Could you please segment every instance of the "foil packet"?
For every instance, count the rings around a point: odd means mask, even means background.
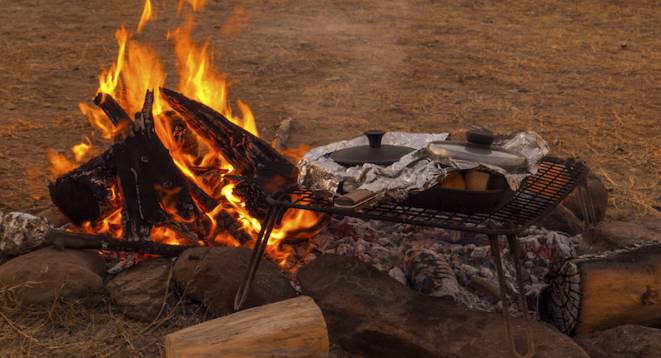
[[[398,161],[388,166],[380,166],[369,163],[352,167],[343,167],[329,157],[332,152],[347,148],[368,145],[367,137],[362,136],[314,148],[307,152],[298,163],[299,173],[298,184],[312,190],[324,191],[335,194],[343,194],[359,189],[369,190],[377,194],[379,199],[405,200],[410,193],[428,189],[442,181],[450,171],[478,168],[482,167],[503,174],[506,178],[510,187],[515,191],[527,176],[536,172],[536,163],[549,152],[549,145],[535,131],[519,132],[507,137],[499,137],[494,144],[525,157],[528,163],[528,171],[523,173],[510,173],[502,168],[478,162],[458,160],[441,161],[433,160],[427,155],[426,147],[429,142],[447,140],[450,133],[426,133],[386,132],[382,140],[383,144],[404,146],[415,148],[412,152],[404,156]]]

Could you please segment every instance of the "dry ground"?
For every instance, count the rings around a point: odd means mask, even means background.
[[[231,97],[245,100],[254,110],[261,132],[268,138],[281,119],[290,116],[296,120],[291,144],[318,145],[359,134],[366,129],[457,132],[476,122],[495,130],[534,129],[551,143],[555,152],[578,156],[586,160],[612,190],[610,216],[618,218],[660,213],[661,111],[661,8],[656,1],[509,1],[245,0],[209,0],[205,10],[198,15],[197,38],[209,38],[221,70],[231,76]],[[65,151],[92,131],[77,108],[80,101],[88,101],[94,95],[99,68],[109,66],[116,54],[113,31],[121,22],[134,29],[142,6],[142,0],[122,1],[0,0],[0,191],[0,209],[38,210],[49,205],[45,187],[48,179],[47,147]],[[2,327],[2,348],[0,354],[18,355],[21,349],[39,348],[40,354],[85,355],[75,344],[70,350],[50,341],[47,331],[32,330],[39,323],[15,314],[17,328],[38,336],[39,346],[7,324]],[[175,1],[155,0],[159,16],[138,38],[150,40],[162,54],[168,56],[170,44],[162,34],[181,20],[174,13]],[[121,327],[134,324],[100,311],[99,326],[69,328],[72,341],[88,341],[107,348],[102,333],[108,323],[118,333]],[[245,5],[247,20],[242,31],[225,36],[220,31],[237,4]],[[137,355],[129,341],[123,341],[122,354]],[[113,351],[99,348],[99,356]],[[172,73],[169,83],[177,83]]]

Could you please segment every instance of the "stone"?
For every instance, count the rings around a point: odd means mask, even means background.
[[[150,322],[156,319],[163,310],[174,301],[172,293],[173,287],[170,276],[172,261],[167,259],[158,258],[143,261],[127,270],[120,273],[108,282],[106,286],[113,304],[125,315],[138,320]]]
[[[0,212],[0,254],[10,256],[16,256],[33,250],[41,246],[45,243],[45,237],[49,228],[49,224],[46,218],[35,216],[27,213],[15,212],[4,213]]]
[[[661,330],[652,328],[634,325],[624,325],[602,331],[595,332],[585,336],[580,336],[576,338],[577,343],[582,346],[591,357],[596,358],[656,358],[661,357]]]
[[[548,230],[563,232],[571,236],[577,235],[583,232],[585,226],[580,219],[578,219],[574,213],[562,204],[558,204],[551,212],[551,213],[540,221],[537,225]]]
[[[599,223],[604,219],[608,204],[608,190],[598,175],[590,171],[587,176],[584,186],[584,196],[579,188],[575,189],[563,202],[564,206],[571,210],[578,219],[589,225],[595,225]]]
[[[333,255],[323,255],[309,265],[302,267],[297,276],[301,283],[303,293],[312,297],[322,310],[328,327],[331,343],[337,344],[350,353],[374,357],[512,357],[501,314],[477,312],[449,302],[443,298],[422,295],[398,283],[386,274],[352,258]],[[563,335],[545,323],[532,322],[531,327],[535,341],[536,357],[577,357],[588,358],[587,354],[568,337]],[[513,319],[514,334],[522,338],[524,326],[520,320]],[[520,347],[524,345],[524,341],[518,339]]]
[[[178,259],[174,268],[174,279],[180,290],[189,297],[203,304],[215,315],[224,315],[234,312],[233,306],[235,295],[244,278],[252,251],[246,248],[214,247],[212,248],[195,248],[186,250]],[[273,262],[263,258],[260,264],[243,308],[248,308],[279,301],[294,297],[296,293],[288,279]]]
[[[0,266],[0,287],[11,288],[14,297],[19,303],[26,304],[48,305],[57,299],[77,299],[91,297],[104,292],[103,277],[105,273],[105,264],[103,259],[96,253],[92,251],[63,250],[47,247],[11,259]]]
[[[618,221],[603,222],[595,227],[588,230],[583,234],[583,238],[586,244],[604,250],[610,250],[630,246],[635,244],[653,241],[661,241],[661,232],[653,229],[652,221],[642,223]]]

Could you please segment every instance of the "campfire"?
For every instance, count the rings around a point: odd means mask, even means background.
[[[265,215],[264,196],[290,186],[296,182],[297,170],[292,162],[301,151],[280,152],[259,137],[253,114],[248,104],[237,100],[238,115],[230,103],[226,76],[214,68],[208,42],[196,43],[192,38],[194,20],[190,14],[182,25],[166,33],[173,45],[178,77],[177,91],[169,89],[165,69],[156,53],[148,44],[138,41],[132,31],[122,26],[115,32],[118,48],[116,61],[100,74],[98,93],[94,99],[94,104],[80,103],[80,110],[110,147],[101,153],[88,140],[72,147],[73,161],[53,150],[49,152],[53,175],[58,177],[49,186],[52,200],[75,225],[72,230],[92,234],[101,234],[128,241],[148,241],[171,245],[200,246],[250,246],[261,229],[260,219]],[[295,267],[292,248],[283,244],[286,239],[299,242],[312,236],[318,228],[319,215],[310,212],[292,210],[285,215],[273,232],[268,244],[267,254],[282,267],[290,269]],[[153,16],[150,0],[146,2],[136,33],[141,32]]]

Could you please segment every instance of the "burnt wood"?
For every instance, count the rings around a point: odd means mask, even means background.
[[[112,146],[100,155],[93,158],[79,167],[61,176],[48,185],[51,200],[72,223],[79,226],[88,221],[92,223],[115,210],[110,200],[113,195],[112,191],[115,184],[116,170],[114,156],[123,144],[117,144]]]
[[[199,218],[199,213],[189,193],[187,180],[174,163],[166,148],[162,144],[155,131],[152,111],[153,97],[153,91],[147,91],[143,108],[137,116],[127,137],[114,156],[120,187],[124,198],[123,215],[123,226],[125,239],[131,241],[148,239],[152,227],[166,223],[181,226],[195,225]],[[177,231],[187,231],[181,228]]]
[[[71,232],[63,230],[51,229],[46,235],[46,243],[59,248],[86,250],[88,249],[95,250],[105,250],[158,255],[172,257],[180,255],[184,250],[197,246],[173,245],[169,245],[147,241],[133,241],[119,240],[108,236]]]
[[[99,92],[95,97],[93,101],[97,106],[103,110],[103,111],[111,121],[115,127],[124,126],[128,126],[131,122],[131,118],[124,110],[121,106],[110,94]]]
[[[170,106],[181,115],[188,126],[198,135],[203,138],[215,149],[222,153],[225,158],[236,170],[239,175],[254,178],[267,193],[273,193],[295,183],[298,172],[296,167],[266,142],[233,123],[220,113],[205,105],[167,88],[161,88],[160,93]]]

